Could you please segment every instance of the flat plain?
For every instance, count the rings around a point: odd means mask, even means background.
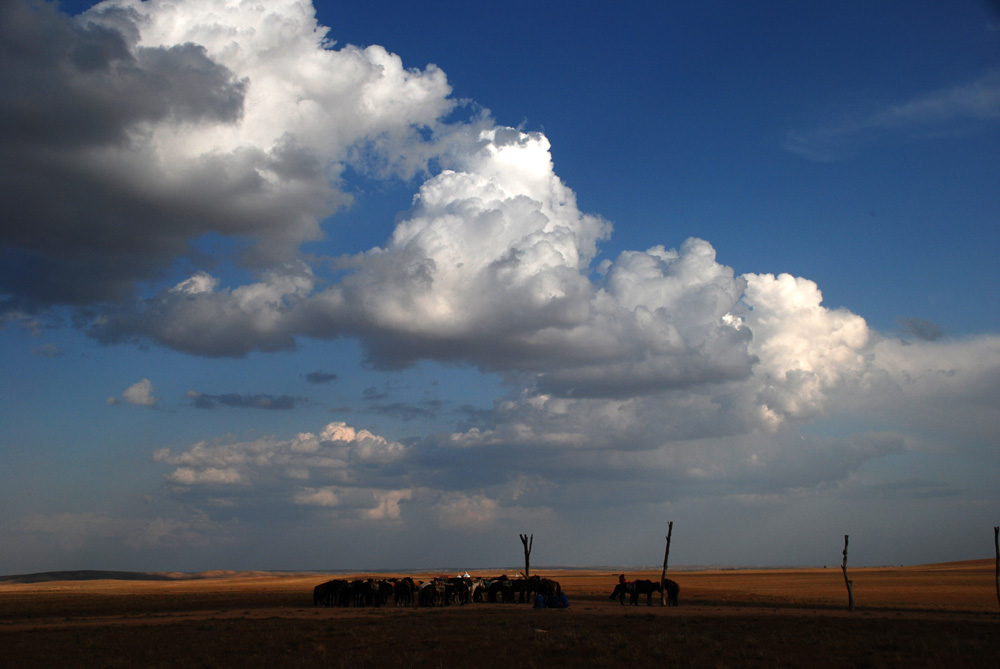
[[[661,607],[655,594],[652,606],[620,604],[609,597],[621,572],[629,579],[659,579],[659,570],[531,570],[560,582],[571,603],[568,609],[534,609],[529,604],[478,603],[431,608],[394,606],[351,608],[312,606],[312,587],[331,578],[388,577],[392,574],[225,572],[80,579],[80,574],[55,576],[64,580],[0,579],[0,667],[370,667],[393,666],[434,667],[670,666],[699,667],[996,667],[1000,661],[1000,606],[997,599],[994,559],[921,566],[847,569],[854,591],[855,611],[848,611],[847,592],[841,568],[668,571],[681,588],[679,607]],[[438,574],[424,572],[406,574],[425,581]],[[496,576],[500,570],[474,572],[474,576]]]

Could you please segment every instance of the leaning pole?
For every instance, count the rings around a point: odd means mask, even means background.
[[[666,544],[660,583],[660,592],[661,606],[666,606],[666,600],[665,595],[666,589],[665,584],[666,578],[666,574],[668,567],[668,562],[673,522],[668,520],[668,531],[666,537]]]
[[[844,544],[842,570],[848,594],[848,602],[849,611],[854,611],[853,582],[848,578],[847,569],[848,545],[849,535],[844,534]]]

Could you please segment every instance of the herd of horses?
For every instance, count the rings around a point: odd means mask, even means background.
[[[662,587],[660,582],[653,581],[646,579],[640,579],[633,581],[625,581],[622,576],[609,598],[610,599],[618,599],[623,606],[627,595],[630,599],[630,604],[637,605],[640,597],[645,594],[647,606],[650,606],[653,593],[658,593],[662,595],[665,589],[667,606],[678,606],[679,585],[671,579],[664,579]]]
[[[557,581],[537,576],[510,579],[505,575],[487,578],[475,577],[466,574],[453,577],[436,577],[426,581],[416,581],[410,577],[379,579],[334,579],[314,587],[314,605],[352,607],[396,605],[443,606],[476,602],[532,602],[537,595],[547,599],[562,596],[562,589]]]
[[[562,601],[564,607],[566,600],[559,582],[538,576],[509,578],[506,574],[498,577],[475,577],[465,574],[452,577],[436,577],[426,581],[416,581],[411,577],[376,579],[334,579],[315,586],[313,596],[315,606],[340,607],[378,607],[393,604],[397,606],[448,606],[454,604],[464,605],[474,602],[532,603]],[[662,593],[661,583],[643,579],[626,582],[622,576],[609,599],[618,599],[623,606],[627,595],[632,605],[637,605],[640,597],[645,594],[647,606],[651,605],[652,593]],[[667,578],[664,582],[667,606],[678,606],[679,585]]]

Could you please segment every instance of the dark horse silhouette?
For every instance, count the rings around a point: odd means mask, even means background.
[[[675,581],[665,578],[664,583],[667,605],[675,607],[678,606],[679,586]]]
[[[398,606],[403,605],[408,606],[413,603],[414,593],[416,589],[416,585],[411,577],[405,577],[396,581],[393,590],[394,603]]]
[[[662,592],[660,583],[644,579],[617,584],[609,599],[618,599],[623,606],[627,594],[632,605],[638,605],[639,596],[646,594],[647,606],[651,605],[652,594]],[[663,582],[666,588],[667,606],[678,606],[679,586],[674,580],[667,579]]]
[[[328,607],[336,605],[341,592],[348,584],[347,580],[335,579],[316,586],[314,589],[314,605],[317,606],[321,604]]]
[[[609,599],[619,599],[620,604],[624,605],[626,596],[631,595],[634,590],[634,582],[619,582],[610,596]]]

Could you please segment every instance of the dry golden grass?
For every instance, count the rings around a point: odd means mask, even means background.
[[[681,586],[680,607],[623,606],[607,597],[617,581],[616,571],[536,570],[540,574],[560,581],[572,602],[567,610],[536,610],[520,604],[478,604],[430,609],[392,607],[356,609],[312,607],[312,586],[331,577],[324,574],[219,573],[206,578],[161,581],[105,580],[0,584],[0,667],[79,666],[96,667],[415,666],[440,667],[543,666],[745,666],[994,667],[1000,654],[1000,606],[997,602],[992,560],[918,567],[848,570],[854,584],[856,610],[849,613],[841,569],[752,570],[669,572]],[[628,572],[627,577],[659,579],[659,572]]]
[[[860,610],[883,609],[994,612],[998,610],[993,560],[980,560],[927,566],[848,569],[848,575],[852,581],[856,608]],[[792,606],[806,606],[828,608],[846,607],[848,599],[842,571],[838,567],[809,569],[699,571],[685,573],[672,571],[670,577],[683,584],[682,598],[689,602]],[[658,572],[644,572],[640,577],[659,580]]]

